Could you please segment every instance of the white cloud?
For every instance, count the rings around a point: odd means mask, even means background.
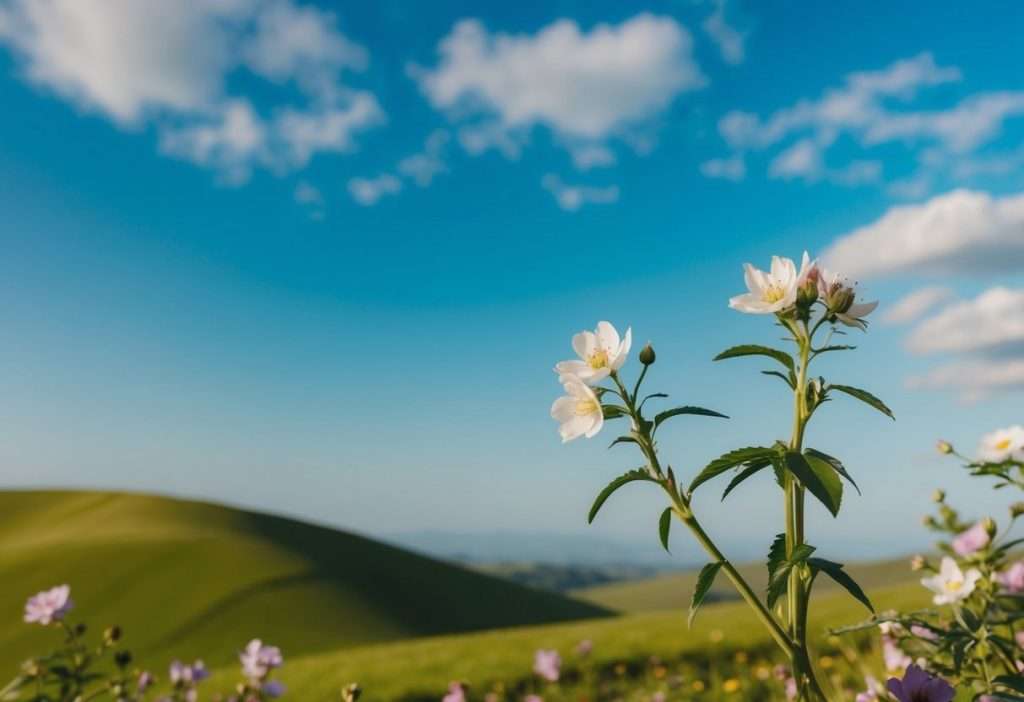
[[[304,205],[321,206],[324,204],[324,199],[320,190],[311,184],[305,181],[299,181],[294,192],[294,197],[297,203]]]
[[[725,0],[715,0],[715,8],[713,12],[702,24],[702,28],[717,45],[724,61],[731,64],[739,64],[743,62],[745,55],[745,45],[746,35],[728,24],[725,17]]]
[[[372,93],[351,89],[342,82],[342,73],[366,68],[367,52],[337,30],[335,16],[312,5],[300,5],[291,0],[196,0],[192,2],[165,2],[161,0],[11,0],[0,7],[0,43],[13,49],[25,79],[52,91],[82,109],[104,115],[120,126],[156,125],[162,152],[218,171],[224,182],[241,183],[256,166],[281,172],[304,166],[315,153],[351,150],[353,132],[382,122],[382,112]],[[259,105],[252,96],[228,89],[229,78],[245,70],[253,77],[296,89],[299,99]]]
[[[409,156],[400,161],[397,168],[401,174],[414,180],[419,187],[428,187],[436,176],[447,172],[448,168],[444,158],[444,152],[451,139],[450,133],[446,130],[438,129],[431,133],[425,142],[423,151]]]
[[[920,323],[907,338],[906,345],[911,352],[919,354],[942,352],[964,352],[1004,350],[1008,347],[1024,347],[1024,290],[1015,290],[1002,287],[997,287],[988,290],[972,300],[961,301],[948,307],[935,316]]]
[[[823,169],[820,149],[814,141],[808,138],[799,141],[778,155],[772,162],[769,168],[769,175],[774,178],[781,178],[787,180],[798,178],[813,180],[819,177]]]
[[[913,376],[907,379],[907,387],[911,389],[941,390],[950,389],[957,391],[962,401],[969,403],[981,401],[996,393],[1024,389],[1024,358],[1011,360],[979,360],[959,361],[939,366],[922,375]]]
[[[912,271],[916,273],[985,273],[1020,270],[1024,264],[1024,194],[995,198],[985,193],[967,190],[955,190],[919,204],[892,207],[876,221],[840,237],[822,256],[833,267],[853,277],[878,276]]]
[[[463,126],[459,141],[473,154],[494,146],[514,157],[531,127],[544,124],[563,139],[599,144],[649,122],[683,92],[701,87],[706,82],[692,56],[692,40],[688,31],[672,19],[642,13],[618,25],[601,24],[584,33],[573,20],[559,20],[532,34],[491,33],[477,20],[461,20],[438,45],[439,63],[433,68],[412,65],[408,70],[432,105]]]
[[[576,211],[587,204],[609,204],[617,201],[620,195],[618,186],[597,187],[565,184],[556,174],[546,174],[542,180],[542,187],[551,193],[560,207],[567,211]]]
[[[605,145],[592,143],[575,146],[571,146],[570,151],[573,162],[577,169],[584,171],[600,167],[606,167],[616,164],[616,158],[614,152]]]
[[[893,304],[887,307],[882,317],[884,323],[893,325],[906,324],[916,320],[935,307],[951,299],[954,295],[953,291],[948,287],[930,286],[911,292]]]
[[[394,175],[385,173],[372,178],[353,178],[348,181],[348,189],[350,194],[357,203],[366,206],[374,205],[383,197],[396,194],[402,190],[402,181]]]
[[[742,181],[746,175],[746,165],[742,156],[738,154],[728,158],[721,158],[713,159],[703,162],[700,167],[701,173],[707,177],[712,178],[719,178],[735,182]]]

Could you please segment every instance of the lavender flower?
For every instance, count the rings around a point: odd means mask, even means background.
[[[28,599],[25,606],[24,619],[25,623],[37,623],[46,626],[53,622],[62,620],[67,613],[73,608],[73,602],[70,596],[70,587],[65,584],[38,593]]]
[[[1006,591],[1013,594],[1019,594],[1024,592],[1024,561],[1018,561],[1004,571],[1001,572],[996,575],[996,581]]]
[[[184,664],[176,659],[169,665],[169,676],[170,682],[174,685],[188,685],[190,686],[207,678],[209,674],[202,660],[197,659],[192,665]]]
[[[251,680],[261,680],[267,676],[271,670],[282,665],[283,659],[279,647],[264,645],[260,639],[253,639],[247,645],[239,657],[243,670],[243,674]]]
[[[285,692],[285,687],[282,682],[276,681],[268,681],[262,684],[261,690],[263,694],[271,698],[281,697]]]
[[[887,689],[900,702],[952,702],[955,692],[954,688],[944,680],[929,674],[916,665],[910,665],[907,669],[902,680],[895,678],[890,678],[887,683]]]
[[[549,650],[541,649],[536,652],[533,670],[538,676],[550,682],[558,682],[560,674],[561,658],[559,654],[556,650]]]
[[[146,691],[154,682],[154,678],[152,674],[147,671],[143,671],[138,675],[137,686],[137,690],[140,694]]]
[[[450,683],[447,694],[442,698],[442,702],[465,702],[466,698],[465,694],[466,690],[466,687],[462,682],[454,681]]]
[[[960,557],[966,557],[987,546],[991,538],[984,521],[979,521],[953,539],[952,544],[953,549]]]

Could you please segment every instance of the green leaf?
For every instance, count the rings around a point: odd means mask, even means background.
[[[785,561],[777,567],[770,577],[767,589],[767,596],[766,600],[769,608],[773,608],[780,597],[785,594],[788,588],[788,581],[789,575],[792,569],[792,564],[787,561]]]
[[[823,353],[835,351],[849,350],[853,350],[858,347],[851,345],[830,345],[818,349],[814,349],[813,351],[815,355],[819,355]]]
[[[699,407],[689,406],[683,406],[664,411],[656,415],[654,419],[654,426],[655,430],[659,426],[666,420],[672,417],[682,415],[694,415],[724,418],[729,418],[725,415],[714,411]]]
[[[786,352],[768,347],[757,345],[740,345],[728,349],[717,355],[713,360],[718,361],[732,358],[757,355],[771,357],[786,367],[790,371],[795,372],[795,363],[792,357]]]
[[[842,463],[836,458],[812,448],[807,448],[804,452],[806,457],[814,457],[826,462],[831,465],[833,469],[853,485],[859,494],[862,494],[852,477],[847,471]]]
[[[707,564],[703,567],[698,576],[689,611],[688,618],[688,627],[692,626],[692,622],[694,619],[698,610],[710,589],[723,563],[722,561]]]
[[[664,549],[669,553],[669,538],[672,516],[673,512],[671,507],[664,509],[659,520],[659,536]]]
[[[824,572],[856,599],[863,604],[873,613],[875,611],[868,597],[852,577],[843,570],[843,565],[820,558],[808,558],[807,562],[813,573]]]
[[[617,438],[610,444],[608,448],[611,448],[616,445],[622,443],[639,443],[635,437],[630,435],[624,435]]]
[[[771,460],[763,459],[765,460],[756,461],[749,464],[732,479],[723,493],[721,500],[723,501],[731,491],[744,481],[764,468],[771,464]]]
[[[773,371],[766,370],[760,372],[766,375],[775,376],[783,380],[791,389],[795,388],[795,380],[792,375],[788,376],[779,371]]]
[[[628,410],[624,407],[616,405],[603,405],[602,407],[604,420],[613,419],[628,415]]]
[[[886,415],[895,420],[893,413],[879,398],[864,390],[855,387],[843,385],[828,385],[828,390],[836,390],[849,395],[867,404]]]
[[[805,459],[824,486],[829,495],[831,503],[835,505],[834,515],[838,513],[841,507],[843,494],[843,483],[831,463],[818,458],[812,455],[805,455]]]
[[[785,467],[836,517],[841,503],[842,483],[829,464],[817,460],[818,468],[813,467],[803,455],[794,451],[786,451],[785,456]]]
[[[1000,675],[993,679],[993,683],[1003,686],[1015,691],[1024,693],[1024,676],[1020,675]]]
[[[729,452],[709,463],[695,478],[688,489],[692,493],[698,486],[728,470],[742,464],[764,459],[769,459],[777,453],[776,448],[756,447],[746,447]]]
[[[791,558],[786,558],[785,534],[778,534],[770,549],[768,566],[769,570],[769,579],[767,591],[767,603],[770,608],[774,606],[777,601],[788,589],[788,579],[793,568],[807,561],[811,554],[815,551],[815,547],[805,543],[795,547]]]
[[[617,490],[621,487],[631,482],[640,481],[645,481],[654,482],[646,468],[639,468],[628,472],[615,479],[604,488],[598,495],[593,504],[588,517],[588,523],[592,523],[598,512],[608,498]]]
[[[774,539],[769,551],[767,565],[770,578],[777,567],[786,561],[786,534],[780,533]]]

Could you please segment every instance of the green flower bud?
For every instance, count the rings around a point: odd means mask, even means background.
[[[939,440],[937,443],[937,449],[940,454],[948,455],[953,453],[954,449],[952,445],[948,442],[944,440]]]
[[[652,365],[656,359],[656,355],[652,345],[648,342],[641,350],[638,357],[641,363],[646,366]]]
[[[930,515],[927,515],[922,518],[922,525],[929,528],[934,528],[937,524],[934,518]]]
[[[988,534],[990,538],[994,538],[998,530],[996,522],[990,517],[986,517],[982,522],[983,527]]]
[[[941,489],[936,489],[932,495],[932,501],[938,503],[942,503],[946,497],[945,492]]]
[[[104,643],[109,646],[118,641],[121,637],[121,628],[115,625],[106,629],[103,634]]]
[[[1011,518],[1015,519],[1023,514],[1024,514],[1024,502],[1016,502],[1011,505],[1009,509],[1010,509]]]

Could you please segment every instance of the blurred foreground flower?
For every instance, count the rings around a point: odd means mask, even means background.
[[[976,523],[953,539],[952,544],[953,550],[961,557],[968,556],[980,550],[989,544],[991,538],[985,520]]]
[[[996,581],[1004,590],[1011,594],[1019,594],[1024,593],[1024,561],[1017,561],[1012,566],[996,575]]]
[[[253,639],[247,645],[239,657],[243,670],[243,675],[252,680],[263,680],[271,670],[282,665],[283,660],[279,647],[264,645],[260,639]]]
[[[534,673],[543,679],[550,682],[558,682],[560,675],[560,670],[562,661],[559,653],[555,650],[549,650],[541,649],[536,652],[533,669]]]
[[[890,678],[887,683],[887,689],[900,702],[951,702],[955,694],[954,688],[943,679],[930,675],[916,665],[910,665],[902,679]]]
[[[73,602],[70,596],[70,587],[65,584],[38,593],[28,599],[25,606],[24,619],[25,623],[38,623],[45,626],[53,622],[62,620],[73,607]]]

